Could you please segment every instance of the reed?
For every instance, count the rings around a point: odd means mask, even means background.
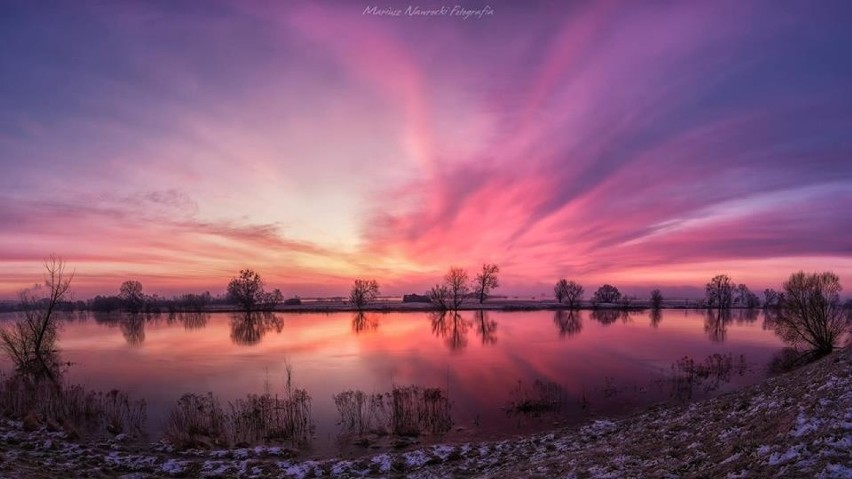
[[[72,385],[46,380],[36,380],[22,375],[14,375],[0,379],[0,408],[7,416],[15,418],[27,418],[29,423],[33,427],[47,426],[64,428],[68,433],[98,436],[107,433],[115,434],[124,433],[142,436],[146,419],[146,404],[144,400],[133,400],[125,393],[118,390],[112,390],[108,392],[90,391],[79,385]]]
[[[440,434],[446,432],[452,427],[451,404],[445,390],[438,388],[425,388],[413,385],[407,386],[395,386],[390,392],[368,395],[362,391],[352,390],[342,392],[333,397],[339,413],[342,433],[362,435],[367,432],[377,434],[391,434],[399,436],[418,436],[424,434]]]

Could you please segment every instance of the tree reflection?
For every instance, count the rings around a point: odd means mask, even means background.
[[[246,312],[236,312],[231,314],[230,326],[231,328],[231,339],[234,344],[248,346],[258,344],[266,333],[274,329],[279,334],[283,329],[283,320],[273,313],[268,311],[250,311]]]
[[[145,317],[141,314],[132,314],[121,319],[119,323],[119,326],[128,345],[136,347],[141,345],[145,339]]]
[[[570,337],[580,333],[583,325],[578,311],[572,310],[558,310],[554,312],[553,322],[558,326],[560,337]]]
[[[763,316],[763,320],[761,326],[763,330],[775,330],[777,322],[777,319],[780,313],[780,310],[776,308],[770,309],[764,309]]]
[[[599,309],[591,311],[591,318],[597,321],[604,325],[610,325],[620,319],[625,323],[631,321],[627,310],[607,309]]]
[[[484,310],[479,310],[475,312],[475,324],[477,329],[477,333],[480,337],[483,345],[487,344],[492,345],[496,343],[497,339],[496,335],[497,327],[497,322],[494,320],[489,318],[488,312]]]
[[[367,330],[375,331],[378,327],[378,320],[374,314],[369,314],[369,315],[362,311],[359,311],[354,314],[352,322],[352,330],[359,334]]]
[[[463,319],[458,311],[437,311],[430,313],[431,319],[432,331],[437,337],[446,339],[446,343],[451,350],[455,351],[463,349],[467,346],[467,332],[470,324]]]
[[[177,313],[176,318],[183,325],[186,330],[198,330],[206,327],[210,317],[210,313],[200,311],[195,312],[181,312]]]
[[[758,309],[754,308],[747,308],[745,309],[739,309],[736,311],[734,319],[737,325],[748,324],[752,323],[756,321],[758,316]]]
[[[732,321],[730,309],[710,309],[706,311],[704,325],[705,331],[713,342],[724,342],[727,334],[727,325]]]
[[[660,309],[654,308],[656,309],[652,309],[650,314],[651,326],[656,329],[661,321],[662,319],[662,313],[661,309]]]

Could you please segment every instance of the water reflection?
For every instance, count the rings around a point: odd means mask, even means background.
[[[527,432],[595,414],[620,413],[638,406],[685,397],[704,398],[707,385],[716,386],[716,379],[704,372],[726,371],[703,361],[712,354],[745,354],[753,364],[763,364],[782,345],[771,329],[771,319],[748,323],[753,314],[743,312],[743,325],[733,319],[727,326],[724,346],[710,340],[706,310],[664,310],[665,321],[658,321],[649,309],[623,324],[624,311],[546,311],[515,312],[467,311],[460,313],[394,312],[360,318],[349,312],[322,314],[277,313],[279,319],[260,313],[248,318],[242,313],[182,314],[139,317],[122,325],[128,315],[95,315],[96,321],[64,322],[59,345],[65,360],[76,364],[65,374],[68,381],[96,389],[130,389],[133,395],[148,400],[151,414],[148,431],[153,439],[159,438],[173,406],[184,392],[210,391],[227,401],[268,390],[264,378],[283,375],[283,356],[307,373],[301,387],[310,392],[316,427],[312,448],[318,456],[336,455],[339,413],[332,398],[343,390],[367,391],[358,408],[368,411],[370,396],[400,384],[419,384],[442,387],[453,405],[453,419],[464,431],[450,430],[447,440],[464,441],[516,432],[520,422]],[[766,372],[760,367],[742,374],[720,375],[719,393],[757,382]],[[547,414],[535,419],[523,414],[506,415],[508,398],[517,412],[540,412],[554,407],[556,391],[548,382],[559,384],[570,400],[554,418]],[[687,355],[696,359],[693,365],[679,369],[674,392],[669,365]],[[126,341],[139,341],[144,330],[143,354],[128,355]],[[513,397],[506,397],[519,380],[524,381]],[[287,334],[269,333],[287,323]],[[180,368],[163,369],[162,364],[181,364]],[[660,378],[660,387],[650,387],[654,378]],[[373,318],[381,322],[380,328],[372,329]],[[7,314],[0,323],[15,317]],[[369,413],[358,421],[368,421]]]
[[[279,334],[283,329],[284,322],[274,313],[266,311],[252,311],[250,312],[239,312],[231,313],[230,324],[231,332],[230,336],[233,343],[238,345],[249,346],[258,344],[266,333],[274,329]]]
[[[709,309],[705,311],[704,324],[704,330],[712,341],[717,342],[724,342],[727,335],[727,327],[732,321],[731,311],[727,309]]]
[[[757,320],[759,312],[756,308],[747,308],[745,309],[738,309],[733,316],[735,321],[738,325],[754,323]]]
[[[553,320],[559,329],[559,333],[560,337],[570,337],[580,333],[583,326],[579,311],[571,310],[556,310],[554,314]]]
[[[174,312],[169,314],[169,324],[176,321],[182,324],[187,331],[204,329],[207,325],[211,316],[209,312],[197,311],[195,312]]]
[[[443,311],[435,311],[430,313],[432,332],[435,336],[446,340],[446,343],[450,350],[457,351],[464,349],[467,345],[467,333],[471,324],[463,319],[459,312]]]
[[[731,354],[724,355],[717,353],[708,356],[701,364],[688,357],[684,357],[672,365],[671,390],[670,395],[681,402],[692,398],[695,388],[700,387],[706,393],[716,390],[723,384],[729,383],[734,375],[743,376],[748,368],[744,355],[740,355],[736,358]]]
[[[146,318],[141,314],[132,314],[124,318],[119,321],[119,326],[128,345],[135,347],[141,346],[145,339],[145,324]]]
[[[480,337],[483,345],[494,345],[497,341],[496,332],[498,327],[496,320],[491,319],[487,311],[483,310],[477,310],[474,317],[474,321],[477,329],[477,333]]]
[[[650,323],[652,327],[656,329],[659,325],[662,320],[662,310],[656,308],[651,310],[650,315]]]
[[[357,335],[365,331],[375,331],[378,327],[379,322],[375,314],[368,314],[362,311],[359,311],[354,314],[352,321],[352,329]]]
[[[629,310],[605,309],[592,310],[591,315],[592,319],[597,321],[604,325],[609,325],[614,323],[618,320],[621,319],[624,324],[630,322]]]

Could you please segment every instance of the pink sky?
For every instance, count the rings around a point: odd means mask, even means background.
[[[792,271],[833,269],[847,286],[852,282],[852,136],[852,66],[843,55],[852,45],[848,4],[778,5],[773,2],[585,2],[489,3],[494,14],[479,18],[365,15],[366,2],[302,1],[291,2],[65,3],[11,6],[0,20],[1,61],[16,73],[0,83],[0,299],[41,280],[41,259],[54,252],[76,271],[73,289],[77,297],[116,293],[122,280],[139,279],[148,293],[219,292],[241,268],[251,267],[288,296],[343,295],[355,277],[377,278],[386,294],[422,292],[454,265],[476,270],[484,261],[501,265],[504,295],[546,294],[559,277],[575,279],[592,291],[605,281],[642,296],[652,286],[683,295],[722,272],[757,289],[779,286]]]

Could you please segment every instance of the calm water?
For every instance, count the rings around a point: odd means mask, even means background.
[[[66,376],[70,381],[103,390],[117,388],[148,401],[148,431],[156,439],[171,407],[184,392],[215,393],[223,401],[282,387],[286,361],[292,366],[294,386],[306,389],[311,396],[316,433],[308,455],[350,454],[355,450],[339,437],[338,414],[331,396],[347,389],[359,389],[369,393],[389,391],[394,384],[446,388],[452,403],[453,430],[441,440],[463,440],[509,436],[579,421],[591,416],[623,414],[655,402],[684,400],[674,396],[672,364],[687,355],[699,363],[714,353],[745,357],[746,369],[737,368],[723,378],[704,381],[691,388],[691,400],[743,387],[763,379],[768,359],[783,346],[771,330],[766,328],[762,314],[734,311],[730,321],[718,321],[701,311],[665,310],[658,315],[647,312],[629,314],[583,311],[571,316],[561,311],[463,313],[441,317],[428,312],[368,313],[363,318],[351,313],[313,314],[276,314],[277,319],[248,325],[228,313],[163,316],[145,319],[122,316],[77,316],[66,321],[59,341],[63,360],[73,363]],[[506,413],[507,405],[534,395],[534,381],[558,385],[565,403],[559,410],[539,415]],[[3,357],[0,364],[8,372],[10,363]]]

